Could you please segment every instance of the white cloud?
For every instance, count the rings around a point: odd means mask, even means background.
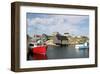
[[[39,25],[37,24],[47,25],[53,22],[55,20],[51,18],[40,18],[36,17],[38,18],[28,19],[27,19],[28,21],[28,25]]]
[[[78,32],[79,31],[77,27],[78,27],[79,24],[77,23],[79,23],[83,20],[87,18],[88,17],[81,16],[77,16],[71,15],[73,16],[69,15],[65,16],[66,15],[58,15],[60,16],[56,15],[48,15],[48,17],[42,17],[44,18],[39,17],[33,18],[29,19],[31,18],[27,18],[27,22],[29,26],[32,25],[30,26],[36,27],[37,26],[39,30],[43,31],[47,33],[57,32],[57,31],[61,33],[68,32],[72,32],[70,33],[74,32]]]

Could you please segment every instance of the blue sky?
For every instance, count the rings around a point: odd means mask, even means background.
[[[54,32],[58,32],[62,34],[62,35],[67,32],[68,33],[76,35],[80,35],[89,36],[89,16],[87,15],[76,15],[62,14],[64,15],[60,14],[49,14],[35,13],[27,13],[27,19],[26,17],[27,21],[27,31],[28,35],[33,36],[35,34],[41,34],[46,33],[44,34],[50,35]]]

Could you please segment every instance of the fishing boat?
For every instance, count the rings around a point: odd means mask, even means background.
[[[31,51],[34,55],[34,53],[37,54],[46,54],[47,49],[47,45],[46,44],[42,45],[39,45],[33,42],[30,42],[28,46],[29,49],[31,49]]]
[[[36,46],[32,48],[32,52],[36,54],[41,54],[45,55],[47,50],[47,46],[45,45],[38,45],[40,46]]]
[[[29,42],[29,47],[31,50],[33,54],[44,54],[45,55],[47,50],[47,46],[45,42],[41,39],[39,39]]]

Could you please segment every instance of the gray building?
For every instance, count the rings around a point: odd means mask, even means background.
[[[57,45],[67,45],[68,44],[68,40],[67,36],[63,36],[58,33],[59,34],[56,34],[53,38],[53,42]]]

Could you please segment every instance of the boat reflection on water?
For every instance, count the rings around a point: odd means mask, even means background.
[[[47,55],[45,54],[33,54],[33,60],[46,60],[47,59]]]

